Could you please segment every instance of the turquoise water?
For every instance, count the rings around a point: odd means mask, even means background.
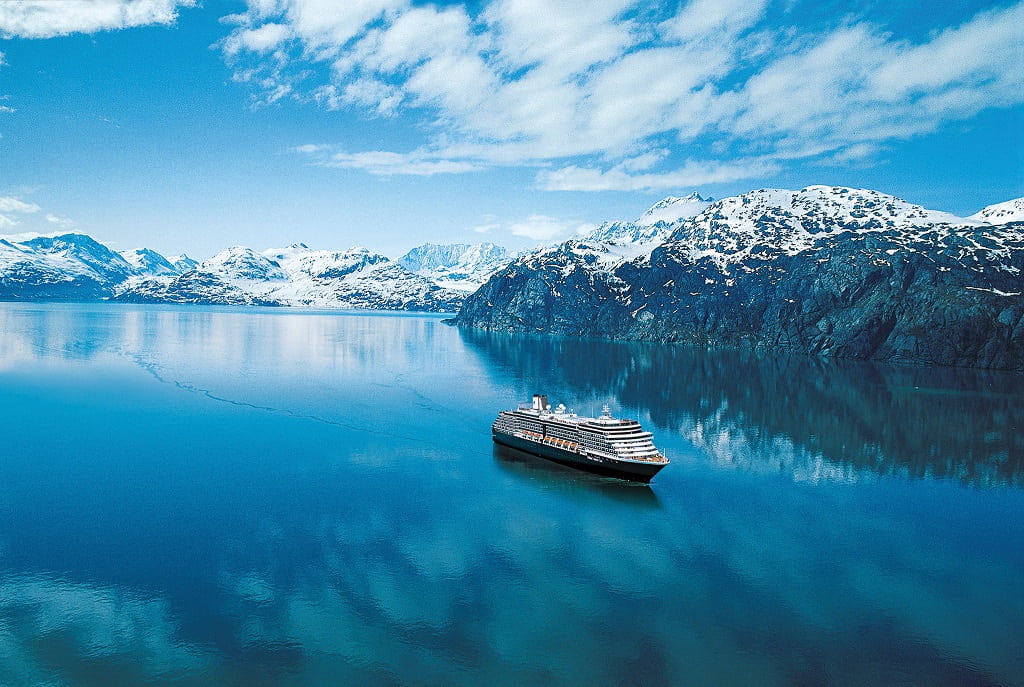
[[[0,685],[221,684],[367,684],[1024,685],[1024,379],[1019,375],[845,363],[682,348],[538,339],[461,332],[430,316],[131,306],[0,304]],[[492,445],[488,428],[495,414],[538,391],[587,413],[607,402],[617,414],[641,419],[673,462],[648,487],[576,472]]]

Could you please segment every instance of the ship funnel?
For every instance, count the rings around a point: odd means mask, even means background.
[[[533,394],[533,400],[532,407],[533,409],[542,411],[548,409],[548,399],[546,395]]]

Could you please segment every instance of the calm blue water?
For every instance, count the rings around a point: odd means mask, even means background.
[[[904,368],[680,348],[520,338],[461,332],[433,317],[232,309],[0,304],[0,685],[215,684],[365,684],[1024,685],[1024,377],[964,370]],[[488,429],[495,414],[535,391],[587,412],[604,404],[647,425],[674,462],[647,487],[572,471],[493,446]]]

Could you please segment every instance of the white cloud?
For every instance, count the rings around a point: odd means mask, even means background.
[[[434,157],[425,152],[399,153],[387,151],[368,151],[353,153],[337,150],[330,146],[308,144],[297,147],[296,151],[312,156],[313,163],[320,166],[363,170],[379,176],[399,175],[428,176],[439,174],[463,173],[480,169],[478,165],[470,161],[445,159]]]
[[[513,235],[527,238],[537,241],[549,241],[587,233],[595,229],[594,225],[573,221],[569,221],[543,215],[532,215],[523,220],[511,223],[507,226],[507,230]]]
[[[606,170],[572,165],[558,169],[539,171],[536,185],[543,190],[560,191],[601,191],[614,190],[637,191],[659,191],[667,189],[688,188],[762,177],[779,171],[780,165],[764,158],[745,161],[711,162],[690,161],[680,168],[671,171],[655,173],[649,172],[637,173],[628,164],[621,164]]]
[[[38,215],[42,210],[40,206],[13,196],[1,196],[0,201],[0,229],[8,229],[21,225],[26,216]],[[74,226],[74,222],[67,218],[48,213],[42,219],[35,222],[38,226],[43,226],[39,223],[43,220],[49,224],[64,227]]]
[[[572,219],[564,219],[545,215],[535,214],[522,219],[503,221],[492,215],[484,216],[480,224],[464,228],[465,230],[479,234],[504,234],[523,239],[528,239],[533,242],[545,242],[560,241],[571,237],[589,233],[594,230],[596,225]]]
[[[23,201],[18,198],[8,196],[6,197],[0,197],[0,212],[11,212],[25,214],[38,213],[41,208],[37,205],[33,203]]]
[[[1021,103],[1024,89],[1024,37],[1016,28],[1024,22],[1024,3],[999,11],[981,13],[961,27],[946,30],[919,45],[896,41],[867,24],[841,27],[810,47],[779,59],[750,79],[737,96],[736,116],[726,126],[733,135],[782,142],[778,147],[780,154],[793,149],[793,141],[809,149],[809,156],[839,152],[894,139],[904,139],[934,131],[945,122],[970,118],[985,108]]]
[[[20,219],[11,215],[30,214],[40,212],[40,207],[32,203],[27,203],[17,198],[9,197],[0,197],[0,229],[11,228],[20,224]]]
[[[63,0],[58,2],[53,0],[20,0],[0,2],[0,38],[48,38],[76,33],[90,33],[157,24],[169,24],[175,22],[179,7],[190,7],[195,5],[195,0]]]
[[[250,0],[248,12],[230,18],[237,26],[221,47],[239,80],[264,85],[264,101],[290,97],[315,100],[327,107],[390,117],[415,116],[429,140],[414,151],[341,152],[319,163],[383,174],[433,174],[472,171],[495,165],[537,166],[540,188],[648,190],[731,181],[776,171],[793,159],[860,160],[892,141],[932,132],[946,123],[968,119],[984,109],[1024,103],[1024,2],[967,17],[960,27],[938,27],[916,44],[851,14],[842,26],[793,26],[802,18],[764,0],[691,0],[677,8],[640,5],[633,0],[595,0],[552,3],[541,0],[493,0],[483,5],[413,5],[408,0],[358,1],[338,5],[327,0]],[[691,158],[682,168],[671,168],[670,158]],[[745,150],[739,161],[725,154]]]
[[[275,48],[282,42],[290,36],[290,30],[287,25],[276,23],[268,23],[254,29],[248,29],[234,32],[224,41],[223,49],[226,54],[232,55],[243,49],[259,53],[263,53]]]
[[[705,42],[711,40],[717,42],[733,40],[739,34],[755,25],[761,18],[768,0],[691,0],[682,10],[662,26],[667,34],[683,42],[696,41]]]
[[[45,219],[48,223],[60,226],[61,227],[69,228],[75,226],[75,222],[69,218],[51,214],[46,214]]]

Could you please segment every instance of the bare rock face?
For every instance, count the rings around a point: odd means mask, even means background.
[[[761,190],[712,204],[698,216],[680,221],[664,241],[649,251],[618,261],[602,260],[600,246],[582,251],[578,241],[520,258],[497,274],[466,301],[455,322],[461,326],[493,330],[780,349],[811,354],[912,363],[1024,369],[1024,222],[997,224],[930,211],[878,192],[832,187],[812,187],[798,191]]]

